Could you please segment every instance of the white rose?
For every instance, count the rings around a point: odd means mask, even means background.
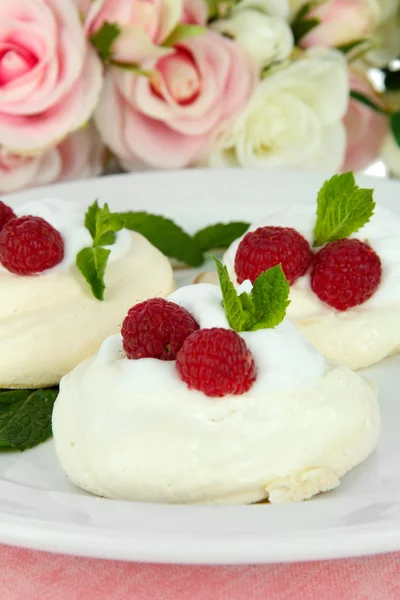
[[[374,31],[373,38],[375,40],[376,48],[367,53],[365,58],[369,64],[378,68],[387,66],[391,61],[400,55],[400,8],[399,11],[391,16],[385,21]]]
[[[400,5],[399,0],[366,0],[366,4],[371,8],[375,16],[375,23],[380,24],[385,22],[389,19],[392,18],[399,9]]]
[[[382,158],[390,173],[396,177],[400,178],[400,148],[397,144],[392,134],[389,134],[386,139],[383,145],[381,153],[382,154]]]
[[[289,14],[289,0],[243,0],[236,5],[235,10],[241,10],[249,8],[256,9],[270,16],[275,16],[283,18],[288,20]]]
[[[235,39],[253,58],[261,67],[268,66],[275,62],[284,60],[291,54],[294,43],[293,34],[287,22],[279,17],[269,16],[251,8],[240,10],[238,4],[238,9],[233,11],[232,16],[227,19],[218,21],[214,23],[213,28],[222,33],[227,34]]]
[[[342,54],[334,50],[313,49],[306,53],[303,58],[265,78],[259,84],[246,110],[233,125],[231,130],[220,140],[218,148],[209,157],[209,166],[239,166],[261,168],[294,167],[333,170],[339,169],[344,159],[346,143],[346,137],[342,119],[347,109],[349,94],[347,65]]]

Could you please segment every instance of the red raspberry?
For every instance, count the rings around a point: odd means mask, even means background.
[[[239,395],[248,391],[256,379],[256,368],[254,360],[244,340],[234,331],[222,328],[200,329],[187,338],[178,354],[176,366],[182,380],[187,384],[190,389],[196,389],[211,397],[221,397],[227,395]]]
[[[369,245],[356,239],[345,239],[329,243],[318,252],[314,260],[311,276],[311,285],[314,292],[322,301],[339,310],[343,311],[363,303],[371,297],[378,287],[381,279],[382,271],[380,258]]]
[[[123,341],[123,347],[127,357],[131,359],[152,358],[163,360],[175,360],[178,352],[187,337],[199,328],[198,324],[187,310],[170,301],[160,298],[154,298],[132,307],[125,318],[121,330]]]
[[[6,223],[10,220],[14,218],[16,218],[16,216],[13,210],[7,205],[4,202],[0,201],[0,231],[1,231]]]
[[[64,243],[61,234],[42,218],[31,216],[25,216],[8,221],[0,233],[0,260],[4,267],[13,273],[20,275],[32,275],[40,273],[55,266],[61,262],[64,256]]]
[[[235,259],[235,270],[239,284],[249,278],[253,284],[260,274],[277,265],[281,264],[284,273],[290,285],[306,273],[313,256],[309,244],[306,239],[295,230],[290,228],[267,226],[248,233],[241,242],[238,248]]]

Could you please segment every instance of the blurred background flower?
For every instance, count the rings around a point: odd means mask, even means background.
[[[2,0],[0,9],[0,191],[4,193],[29,186],[96,175],[108,170],[109,160],[126,170],[204,166],[320,169],[332,171],[363,170],[382,157],[393,177],[399,175],[400,115],[400,0]]]

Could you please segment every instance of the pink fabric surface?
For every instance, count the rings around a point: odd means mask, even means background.
[[[233,600],[400,600],[400,552],[373,557],[317,562],[258,566],[187,566],[140,564],[63,556],[4,546],[0,546],[0,600]]]

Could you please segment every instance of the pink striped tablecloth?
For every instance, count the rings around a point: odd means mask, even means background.
[[[141,564],[63,556],[4,546],[0,546],[0,600],[246,600],[400,600],[400,552],[373,557],[319,562],[257,566],[188,566]]]

